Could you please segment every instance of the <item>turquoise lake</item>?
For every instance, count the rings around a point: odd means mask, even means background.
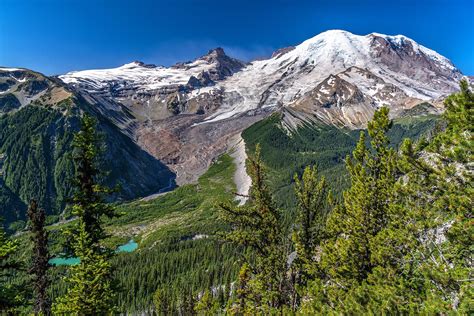
[[[56,257],[49,260],[49,263],[55,266],[66,265],[75,265],[80,263],[80,259],[75,257],[68,258]],[[134,240],[130,240],[125,244],[121,245],[116,249],[116,253],[125,252],[131,252],[135,251],[138,247],[138,245]]]
[[[131,240],[124,244],[118,247],[116,251],[117,253],[122,252],[131,252],[135,251],[138,247],[138,244],[133,240]]]

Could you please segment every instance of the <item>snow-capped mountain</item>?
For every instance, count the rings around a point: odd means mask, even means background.
[[[364,127],[377,107],[387,104],[391,109],[391,115],[396,116],[422,102],[431,102],[438,107],[443,96],[456,91],[462,74],[448,59],[402,35],[391,36],[375,33],[362,36],[339,30],[332,30],[320,34],[296,46],[279,49],[270,58],[246,64],[228,56],[219,48],[191,62],[177,64],[171,67],[159,67],[136,62],[112,69],[88,70],[68,73],[58,77],[96,106],[146,150],[169,165],[177,174],[178,183],[191,181],[204,170],[214,158],[225,150],[229,138],[273,111],[281,110],[287,127],[293,129],[303,122],[320,122],[353,128]]]
[[[247,65],[226,55],[222,49],[211,50],[208,54],[192,62],[178,64],[168,68],[135,62],[112,69],[90,70],[74,72],[63,75],[60,79],[85,93],[99,98],[100,103],[107,103],[112,100],[128,108],[140,120],[161,119],[181,113],[207,113],[206,122],[213,122],[229,118],[258,108],[288,106],[302,109],[303,102],[307,112],[317,112],[324,104],[326,109],[331,104],[341,107],[344,103],[344,95],[335,102],[330,102],[339,96],[337,87],[319,91],[314,90],[332,75],[338,76],[337,85],[346,82],[356,86],[366,98],[365,105],[373,108],[385,104],[395,107],[410,107],[420,101],[436,99],[457,89],[457,82],[462,75],[448,59],[402,35],[391,36],[375,33],[362,36],[339,30],[332,30],[320,34],[296,46],[278,50],[269,59],[256,61]],[[366,119],[352,121],[353,116],[343,117],[340,123],[356,127],[362,126]],[[328,91],[334,95],[329,98],[323,96]],[[313,105],[307,98],[316,98]]]
[[[208,85],[216,80],[221,80],[239,70],[246,65],[241,62],[228,57],[224,52],[222,48],[217,48],[212,50],[206,55],[191,62],[180,63],[168,68],[161,66],[143,64],[143,62],[135,61],[113,69],[103,69],[79,71],[70,72],[59,77],[66,83],[84,88],[93,91],[105,89],[114,89],[117,93],[124,89],[134,89],[138,92],[154,91],[165,87],[170,88],[174,87],[187,86],[191,88],[197,88],[201,85]]]
[[[222,80],[243,68],[245,63],[229,57],[224,52],[222,48],[216,48],[192,62],[180,63],[170,67],[148,65],[141,62],[133,62],[117,68],[79,71],[68,73],[58,77],[64,82],[83,94],[87,98],[108,110],[113,110],[121,113],[124,105],[139,121],[161,119],[181,113],[203,113],[218,106],[213,87],[218,81]]]
[[[315,94],[314,89],[331,75],[335,75],[354,67],[360,68],[364,75],[353,71],[345,75],[347,81],[361,88],[361,92],[366,93],[373,97],[374,105],[398,105],[401,99],[394,99],[397,95],[384,95],[383,90],[387,91],[387,86],[398,88],[398,92],[404,94],[404,99],[432,100],[457,89],[457,82],[462,75],[448,59],[404,36],[390,36],[374,33],[364,36],[355,35],[345,31],[334,30],[322,33],[304,42],[292,49],[276,54],[271,59],[254,62],[221,84],[225,91],[223,103],[219,110],[212,116],[211,120],[223,119],[248,110],[269,106],[289,105],[295,102],[309,92]]]

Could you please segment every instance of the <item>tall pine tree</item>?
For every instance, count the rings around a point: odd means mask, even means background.
[[[51,315],[51,303],[48,297],[47,291],[50,283],[47,272],[50,266],[48,262],[50,258],[48,248],[48,233],[45,229],[45,209],[39,208],[36,201],[32,200],[30,203],[28,211],[28,216],[30,223],[31,239],[33,243],[33,256],[32,265],[28,271],[33,275],[33,286],[35,294],[34,311],[36,315]]]
[[[386,134],[392,124],[388,115],[388,108],[384,107],[375,112],[373,120],[368,123],[368,133],[370,137],[370,148],[367,147],[365,132],[361,132],[360,138],[352,156],[347,158],[346,163],[351,180],[351,186],[343,195],[342,204],[336,206],[329,215],[326,226],[327,239],[323,242],[320,265],[324,272],[324,276],[313,282],[310,294],[311,299],[304,308],[304,312],[319,313],[327,313],[331,311],[337,311],[343,313],[369,313],[366,286],[377,270],[379,265],[375,257],[379,251],[378,236],[387,226],[391,206],[395,197],[394,188],[396,181],[396,153],[389,145],[389,140]]]
[[[80,131],[74,137],[74,160],[76,167],[75,193],[73,199],[73,214],[78,217],[78,223],[68,234],[74,255],[80,259],[80,263],[76,266],[71,267],[69,275],[66,281],[69,285],[66,295],[58,299],[54,307],[54,312],[62,314],[85,315],[100,315],[112,313],[114,309],[114,300],[115,296],[111,268],[109,259],[113,252],[105,247],[101,242],[106,236],[101,222],[104,216],[111,217],[115,216],[115,209],[104,201],[105,195],[112,191],[98,184],[103,173],[99,166],[102,153],[104,149],[101,137],[96,130],[96,121],[91,117],[84,114]]]
[[[19,295],[19,292],[15,285],[7,282],[11,276],[13,270],[20,268],[18,264],[13,258],[18,246],[16,242],[11,240],[6,234],[2,226],[0,224],[0,314],[10,314],[14,313],[16,308],[23,301]]]
[[[252,183],[247,204],[240,206],[230,203],[219,205],[223,211],[223,218],[234,228],[225,236],[228,240],[252,249],[255,260],[246,259],[252,274],[252,279],[248,283],[252,295],[247,295],[246,299],[252,301],[244,304],[248,309],[243,313],[259,313],[279,310],[284,302],[283,288],[285,284],[286,270],[286,256],[282,247],[284,240],[280,212],[276,207],[269,191],[263,165],[260,154],[260,146],[257,145],[254,157],[248,159],[247,166]]]
[[[409,140],[405,141],[402,148],[402,169],[409,180],[407,185],[403,187],[404,191],[406,209],[416,209],[419,214],[424,214],[426,223],[421,238],[422,242],[415,254],[419,260],[418,268],[426,281],[425,301],[422,307],[424,313],[455,312],[469,314],[474,308],[474,291],[472,286],[473,278],[474,228],[473,224],[474,168],[472,164],[474,160],[474,94],[465,79],[460,82],[461,91],[450,96],[445,101],[446,110],[442,117],[447,127],[428,141],[422,141],[416,144]]]
[[[373,269],[371,246],[371,240],[386,226],[388,209],[393,196],[393,188],[396,180],[395,153],[393,149],[389,147],[389,140],[386,134],[392,124],[388,116],[388,108],[384,107],[375,112],[373,120],[368,123],[368,133],[371,139],[371,148],[367,148],[364,131],[360,134],[360,139],[352,156],[347,158],[346,162],[351,181],[351,188],[343,194],[343,205],[339,207],[329,216],[327,226],[328,233],[331,237],[325,246],[326,252],[324,263],[331,277],[342,282],[341,287],[345,284],[349,285],[353,282],[362,282]]]
[[[295,192],[297,203],[297,213],[295,227],[292,237],[296,253],[296,257],[292,264],[292,271],[294,282],[292,305],[294,310],[299,305],[301,293],[308,281],[312,279],[317,272],[316,258],[318,254],[319,246],[322,239],[328,208],[328,188],[324,177],[318,178],[317,167],[305,167],[301,180],[296,174],[294,178],[295,184]]]

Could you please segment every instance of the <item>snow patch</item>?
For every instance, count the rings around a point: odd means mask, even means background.
[[[234,180],[237,189],[237,193],[236,200],[239,201],[239,205],[243,205],[247,200],[247,196],[249,192],[251,184],[251,179],[247,173],[246,168],[246,162],[247,156],[245,147],[245,143],[240,134],[239,134],[230,141],[234,143],[230,156],[234,159],[234,161],[236,168],[234,176]]]
[[[19,68],[6,68],[0,67],[0,71],[3,71],[10,72],[23,70]]]

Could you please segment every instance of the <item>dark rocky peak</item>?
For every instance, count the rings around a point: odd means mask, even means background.
[[[226,64],[233,64],[241,68],[245,66],[245,63],[237,59],[231,57],[226,54],[223,48],[218,47],[208,51],[208,53],[192,61],[183,62],[179,62],[172,66],[172,68],[187,68],[191,67],[195,64],[200,61],[204,61],[210,64],[217,64],[217,65],[221,63]]]
[[[178,63],[171,68],[184,69],[188,69],[201,66],[203,62],[209,65],[213,66],[200,73],[197,78],[200,82],[200,86],[206,86],[214,83],[215,81],[222,80],[240,70],[247,65],[243,61],[227,56],[222,48],[218,47],[209,51],[206,55],[202,56],[194,61],[183,63]],[[191,86],[196,86],[197,82],[195,79],[192,79]]]
[[[131,63],[126,65],[135,66],[147,68],[154,68],[158,67],[154,64],[147,64],[141,61],[134,61]]]
[[[22,81],[22,82],[26,80],[34,79],[40,75],[38,74],[26,69],[10,68],[0,68],[0,78],[11,78],[18,81]]]
[[[5,91],[13,92],[22,93],[27,97],[31,97],[53,86],[53,82],[47,77],[41,74],[27,69],[5,68],[0,68],[0,90]]]
[[[343,79],[338,75],[334,75],[332,74],[324,80],[314,89],[310,93],[310,97],[313,98],[320,103],[321,106],[325,107],[329,107],[336,106],[340,107],[348,103],[356,103],[363,102],[364,98],[362,93],[358,87]]]
[[[197,77],[193,76],[191,76],[187,83],[186,87],[191,90],[198,88],[214,85],[215,83],[211,76],[210,72],[206,71],[200,73]]]
[[[432,89],[443,90],[447,88],[444,84],[431,80],[435,77],[440,77],[449,78],[457,80],[462,76],[461,72],[448,60],[435,52],[421,46],[412,40],[402,35],[392,36],[383,36],[376,34],[371,34],[370,55],[377,61],[385,65],[391,70],[397,73],[403,74],[415,80],[432,83]]]
[[[212,49],[208,51],[208,53],[204,56],[211,56],[217,58],[227,56],[223,48],[219,47]]]
[[[231,57],[226,54],[223,48],[219,47],[212,49],[205,55],[197,59],[206,61],[211,64],[214,63],[221,65],[225,67],[233,69],[234,71],[238,71],[246,65],[245,63],[237,59]]]
[[[378,57],[385,54],[388,55],[397,56],[402,59],[405,56],[412,56],[418,54],[419,56],[421,52],[415,51],[412,41],[407,38],[400,36],[387,37],[371,34],[372,41],[371,42],[371,46],[376,56]]]

